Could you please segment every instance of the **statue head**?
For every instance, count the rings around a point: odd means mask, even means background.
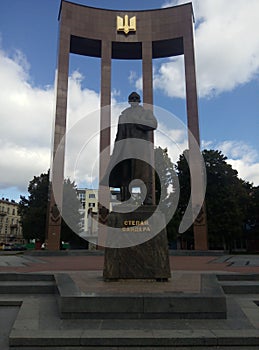
[[[140,95],[138,93],[134,92],[133,92],[129,95],[128,100],[128,101],[131,106],[135,106],[139,104],[141,102]]]

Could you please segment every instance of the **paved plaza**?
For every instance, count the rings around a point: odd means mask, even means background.
[[[44,272],[67,271],[84,271],[103,270],[104,255],[102,251],[96,251],[92,252],[79,250],[77,251],[62,251],[55,253],[44,251],[37,251],[27,252],[24,254],[0,252],[0,272]],[[259,273],[259,255],[233,255],[221,254],[218,256],[211,253],[198,255],[193,251],[182,252],[180,256],[178,251],[170,251],[170,263],[171,271],[188,271],[211,272],[254,273]]]
[[[168,283],[158,283],[150,281],[102,282],[103,252],[71,251],[63,251],[55,253],[44,251],[35,251],[30,253],[11,253],[1,252],[0,257],[1,288],[0,301],[0,350],[15,349],[31,350],[44,349],[121,349],[170,349],[185,350],[189,349],[218,350],[254,350],[259,348],[259,255],[233,255],[209,253],[200,255],[195,252],[171,252],[170,259],[172,278]],[[127,293],[127,295],[161,293],[166,297],[171,293],[176,296],[187,295],[198,295],[204,283],[204,276],[217,276],[218,283],[225,292],[227,309],[227,319],[188,319],[184,318],[134,319],[113,319],[61,318],[56,294],[49,291],[54,287],[54,276],[68,276],[82,295],[98,295]],[[23,282],[18,280],[8,281],[8,276],[27,276]],[[48,277],[43,280],[30,280],[30,276],[40,276]],[[20,293],[11,291],[20,287]],[[5,288],[10,288],[7,295]],[[43,291],[37,292],[37,287]],[[11,344],[9,349],[9,336]]]

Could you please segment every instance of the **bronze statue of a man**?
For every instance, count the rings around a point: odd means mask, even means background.
[[[157,127],[157,121],[151,110],[144,109],[140,104],[140,96],[135,92],[133,92],[129,95],[128,100],[130,107],[121,112],[119,119],[117,133],[115,141],[114,148],[104,180],[108,183],[110,187],[120,188],[120,193],[121,201],[125,201],[129,199],[131,195],[129,186],[132,180],[137,179],[142,180],[146,187],[146,195],[143,199],[143,204],[152,204],[152,168],[150,164],[152,164],[153,155],[149,153],[154,152],[152,141],[152,133]],[[130,158],[126,155],[129,154],[132,147],[137,146],[133,139],[140,139],[148,142],[142,143],[138,150],[140,159]],[[145,159],[150,159],[148,162],[141,160],[145,154]],[[105,179],[109,174],[109,180]]]

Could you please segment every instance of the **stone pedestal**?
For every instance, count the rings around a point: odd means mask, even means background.
[[[107,239],[107,243],[114,246],[122,246],[128,240],[129,247],[123,248],[105,248],[105,256],[103,274],[104,280],[133,279],[147,279],[166,280],[171,277],[168,250],[168,245],[164,217],[162,213],[156,210],[156,206],[147,206],[140,206],[136,211],[120,213],[115,212],[111,212],[108,219],[109,229],[109,233]],[[145,237],[146,241],[137,245],[133,245],[141,235]],[[158,234],[154,235],[158,221],[163,228]],[[112,227],[121,229],[121,237],[118,237],[118,231],[114,235]],[[132,240],[132,247],[130,245]]]

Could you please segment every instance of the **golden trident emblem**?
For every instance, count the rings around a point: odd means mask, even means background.
[[[125,31],[123,32],[127,35],[129,32],[130,31],[136,31],[136,16],[133,17],[129,19],[128,16],[129,15],[125,15],[123,21],[123,18],[119,16],[117,16],[117,31]]]

